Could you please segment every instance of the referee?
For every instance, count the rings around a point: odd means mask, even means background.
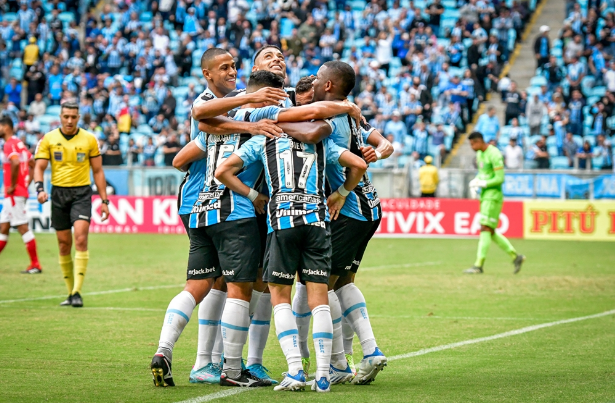
[[[65,306],[82,307],[83,302],[80,294],[86,271],[89,258],[87,244],[92,205],[91,200],[92,193],[90,175],[90,166],[102,201],[101,210],[103,222],[109,215],[105,176],[102,167],[102,161],[96,137],[91,133],[78,127],[80,117],[78,103],[66,102],[61,105],[60,116],[61,128],[49,132],[40,140],[35,153],[36,162],[34,176],[39,203],[44,203],[50,198],[44,189],[44,172],[51,160],[51,225],[56,231],[59,247],[59,262],[69,294],[67,299],[59,305]],[[70,227],[74,227],[75,259],[74,268],[71,253],[73,241]]]

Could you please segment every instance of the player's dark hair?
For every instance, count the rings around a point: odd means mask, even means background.
[[[327,68],[327,79],[339,83],[339,96],[347,97],[355,86],[356,80],[356,76],[353,68],[347,63],[339,61],[329,61],[324,64]]]
[[[229,53],[226,49],[218,48],[214,47],[214,48],[207,49],[203,54],[201,58],[201,69],[203,69],[207,68],[209,62],[210,62],[217,56]]]
[[[279,76],[269,71],[261,70],[254,72],[250,75],[247,87],[250,89],[254,89],[266,87],[279,88],[283,88],[284,84],[284,80]]]
[[[12,131],[14,127],[12,119],[6,116],[0,118],[0,125],[4,125],[9,126]]]
[[[265,45],[255,53],[253,60],[253,64],[255,62],[261,53],[265,50],[269,48],[274,48],[282,52],[282,51],[278,46],[274,45]]]
[[[297,95],[303,94],[311,90],[313,86],[312,84],[313,82],[316,78],[315,76],[307,76],[301,78],[296,85],[295,90],[295,91]]]
[[[61,104],[61,110],[66,109],[71,109],[79,111],[79,105],[75,102],[69,101],[67,101]]]
[[[475,131],[471,133],[468,138],[469,138],[469,140],[479,139],[484,141],[483,135],[479,132]]]

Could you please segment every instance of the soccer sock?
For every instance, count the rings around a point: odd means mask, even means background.
[[[59,255],[59,263],[63,276],[65,282],[68,290],[69,295],[72,295],[72,291],[74,286],[74,278],[73,261],[71,255]]]
[[[480,234],[476,260],[475,265],[477,267],[482,267],[484,263],[491,241],[491,233],[488,231],[482,231]]]
[[[249,305],[249,314],[250,318],[253,316],[255,311],[258,304],[258,302],[263,293],[258,291],[253,290]]]
[[[222,336],[222,330],[220,325],[218,325],[215,341],[211,356],[212,363],[216,364],[220,364],[222,360],[222,356],[224,352],[224,348]]]
[[[0,253],[4,249],[8,242],[8,235],[2,234],[0,234]]]
[[[222,333],[224,349],[224,369],[241,370],[242,352],[247,339],[250,321],[249,314],[249,302],[233,298],[227,298],[221,321]]]
[[[501,234],[495,231],[491,238],[499,247],[507,253],[514,259],[516,258],[517,254],[516,250],[515,249],[507,238]]]
[[[38,258],[37,253],[36,241],[33,233],[30,230],[22,235],[22,239],[25,245],[27,250],[30,257],[32,267],[33,266],[40,266]]]
[[[165,316],[161,332],[157,354],[164,354],[166,358],[170,361],[172,360],[172,351],[175,343],[178,339],[189,320],[196,305],[195,299],[189,291],[182,291],[172,299],[168,306]]]
[[[89,251],[75,251],[75,260],[74,269],[75,267],[74,286],[71,294],[80,293],[84,280],[85,275],[87,270],[87,266],[89,259]]]
[[[255,364],[262,364],[264,350],[267,342],[270,326],[272,311],[271,298],[271,294],[267,293],[263,293],[260,298],[250,324],[249,337],[249,343],[247,365],[248,367]]]
[[[329,305],[319,305],[311,312],[314,320],[313,327],[313,339],[317,365],[316,375],[315,379],[319,380],[323,377],[329,381],[329,369],[331,361],[331,357],[333,333],[333,329],[331,313]]]
[[[291,375],[295,375],[302,369],[301,354],[297,342],[298,332],[290,304],[284,303],[276,305],[273,309],[276,332],[280,345],[285,356],[289,367],[288,372]]]
[[[373,354],[377,346],[367,311],[365,299],[361,292],[354,283],[349,283],[335,292],[338,296],[343,314],[346,319],[357,335],[361,344],[364,356]]]
[[[332,331],[333,335],[331,357],[331,364],[335,367],[341,369],[345,369],[347,364],[344,352],[344,343],[342,335],[342,312],[338,297],[332,289],[328,293],[330,312],[332,319]]]
[[[199,327],[198,330],[198,343],[196,361],[194,365],[195,370],[201,369],[212,362],[212,352],[216,338],[217,332],[224,306],[224,302],[226,298],[226,293],[219,290],[212,289],[199,305],[198,316]]]
[[[345,354],[353,355],[353,347],[354,331],[346,319],[342,315],[342,325],[343,341]]]
[[[299,346],[302,358],[309,358],[310,354],[308,344],[309,327],[312,315],[312,313],[309,307],[307,299],[307,293],[306,286],[300,283],[296,283],[296,290],[292,305],[293,313],[297,325]]]

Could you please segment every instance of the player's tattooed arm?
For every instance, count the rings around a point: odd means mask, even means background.
[[[267,105],[276,105],[287,98],[288,94],[282,89],[278,89],[269,87],[264,87],[252,93],[239,95],[232,97],[217,98],[195,105],[192,110],[192,117],[196,120],[201,120],[208,119],[223,115],[236,108],[249,103],[267,103]]]
[[[183,148],[180,151],[173,159],[173,167],[177,169],[182,172],[187,172],[192,162],[202,159],[206,157],[206,151],[202,150],[197,144],[195,140],[192,140]]]
[[[240,133],[248,133],[254,135],[264,135],[270,138],[278,137],[284,132],[272,120],[264,119],[257,122],[246,122],[233,120],[226,117],[219,116],[213,118],[199,121],[199,130],[206,133],[219,136]]]
[[[367,143],[376,148],[368,147],[364,147],[361,149],[363,153],[364,158],[366,162],[371,163],[375,162],[379,159],[385,159],[389,157],[394,151],[391,143],[385,138],[384,138],[380,132],[374,129],[370,134],[367,139]]]
[[[255,206],[255,210],[260,214],[265,213],[265,206],[269,198],[246,185],[235,175],[242,169],[244,164],[243,160],[235,154],[231,154],[222,164],[218,166],[215,172],[215,178],[218,180],[235,193],[242,195],[249,198]]]
[[[360,182],[367,169],[367,163],[361,158],[348,151],[344,151],[339,157],[338,162],[344,167],[348,168],[346,175],[346,179],[342,187],[332,193],[327,200],[327,203],[332,220],[337,219],[340,211],[345,203],[348,193],[354,189]]]
[[[310,122],[284,122],[278,123],[278,126],[283,129],[286,134],[291,137],[300,142],[308,144],[316,144],[318,143],[330,135],[332,131],[331,125],[323,120],[317,120]]]

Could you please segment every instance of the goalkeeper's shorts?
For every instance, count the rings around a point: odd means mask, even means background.
[[[495,229],[498,227],[499,219],[503,204],[503,201],[489,200],[482,200],[480,203],[480,217],[479,224]]]

